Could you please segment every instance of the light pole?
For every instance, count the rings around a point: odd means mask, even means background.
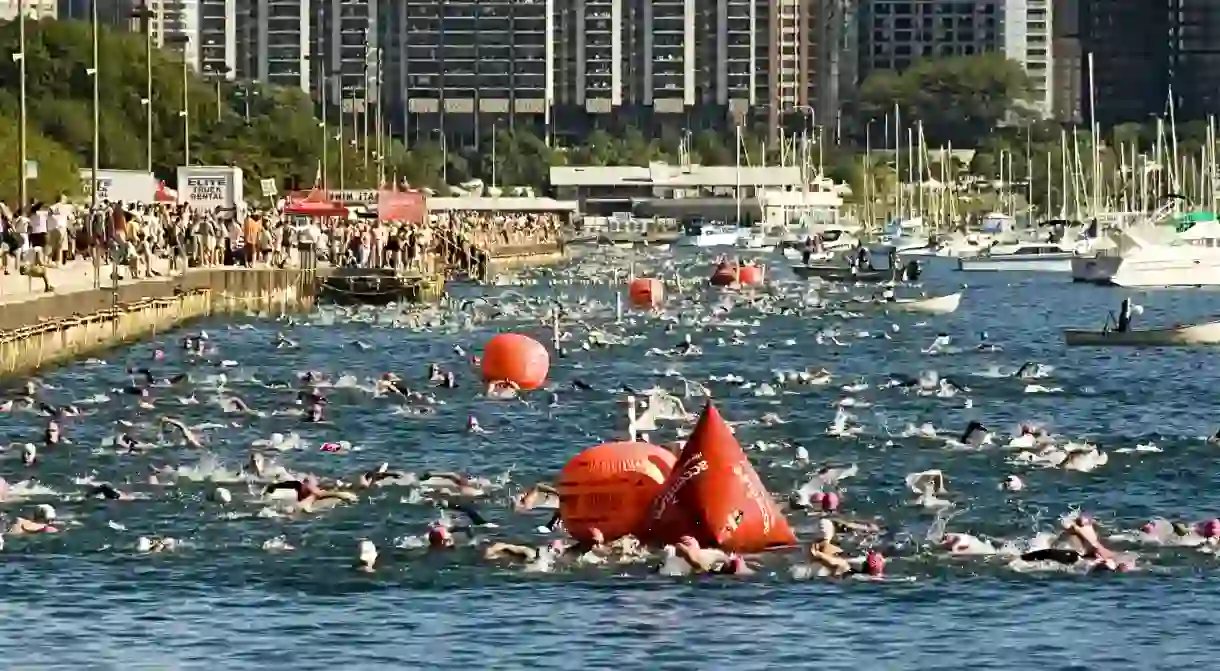
[[[98,71],[99,63],[99,28],[97,2],[90,2],[91,12],[92,67],[88,72],[92,79],[92,145],[91,178],[91,206],[96,212],[97,204],[97,197],[100,141],[99,136],[99,75]],[[98,252],[95,250],[95,259]]]
[[[184,146],[184,165],[189,166],[191,162],[190,143],[189,86],[187,54],[190,42],[189,36],[185,36],[181,38],[182,52],[182,83],[183,87],[182,100],[182,110],[180,114],[183,120]]]
[[[25,208],[27,199],[27,176],[26,101],[26,60],[25,56],[26,40],[26,0],[19,0],[19,52],[12,56],[19,64],[19,188],[18,215]]]
[[[151,23],[154,13],[145,1],[133,11],[133,16],[141,20],[141,26],[145,36],[145,44],[146,66],[145,70],[146,86],[145,96],[140,102],[145,109],[146,123],[146,170],[151,174],[153,170],[152,147],[152,109],[151,105],[152,91],[152,65],[153,43],[151,29]]]

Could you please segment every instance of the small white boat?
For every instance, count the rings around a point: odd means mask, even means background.
[[[1061,272],[1068,273],[1072,271],[1073,260],[1080,256],[1076,251],[1061,244],[1041,242],[1017,242],[1019,243],[995,245],[973,257],[958,259],[958,270],[970,272],[975,271],[1016,271]]]
[[[878,242],[870,251],[883,254],[892,249],[900,253],[929,248],[929,239],[924,221],[921,216],[907,220],[893,220],[885,229]]]
[[[752,231],[743,231],[737,242],[738,247],[746,249],[762,249],[769,246],[766,236],[762,232]]]
[[[1119,331],[1104,329],[1100,331],[1076,329],[1064,329],[1065,344],[1069,346],[1126,346],[1147,347],[1220,345],[1220,320],[1193,325],[1177,325],[1168,328],[1156,329]]]
[[[845,309],[858,311],[868,309],[882,309],[891,311],[921,313],[926,314],[950,314],[956,311],[960,306],[962,295],[961,291],[956,293],[942,296],[913,299],[900,299],[876,301],[863,301],[853,300],[844,304]]]
[[[685,224],[682,237],[678,241],[679,246],[696,247],[709,247],[732,246],[736,245],[742,236],[742,229],[737,226],[711,224],[696,220]]]

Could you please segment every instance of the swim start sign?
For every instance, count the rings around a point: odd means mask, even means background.
[[[210,211],[217,209],[230,209],[243,200],[243,173],[240,168],[227,166],[179,166],[178,171],[178,199],[180,203],[189,203],[195,210]]]

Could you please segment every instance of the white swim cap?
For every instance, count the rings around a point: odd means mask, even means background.
[[[1010,475],[1005,478],[1002,487],[1009,491],[1019,491],[1023,489],[1023,482],[1017,475]]]
[[[36,446],[32,443],[26,443],[23,447],[23,451],[26,456],[32,456],[36,454],[37,450]]]
[[[212,500],[224,504],[229,504],[232,500],[232,496],[230,491],[223,487],[218,487],[212,491]]]
[[[136,551],[142,553],[147,553],[151,551],[152,547],[152,541],[148,538],[142,536],[138,538],[136,545]]]
[[[41,504],[35,508],[35,516],[40,518],[44,522],[50,522],[56,519],[56,511],[50,504]]]
[[[829,519],[823,518],[819,523],[819,532],[821,540],[826,541],[832,540],[835,534],[835,530],[834,523]]]
[[[359,547],[359,560],[363,563],[371,566],[376,560],[378,556],[378,552],[374,544],[368,539],[360,540]]]

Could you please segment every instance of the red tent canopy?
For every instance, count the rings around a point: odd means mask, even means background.
[[[347,208],[341,204],[333,202],[328,200],[325,192],[320,189],[315,188],[308,193],[304,199],[294,200],[290,199],[284,209],[285,214],[301,216],[322,217],[345,217],[349,214]]]

